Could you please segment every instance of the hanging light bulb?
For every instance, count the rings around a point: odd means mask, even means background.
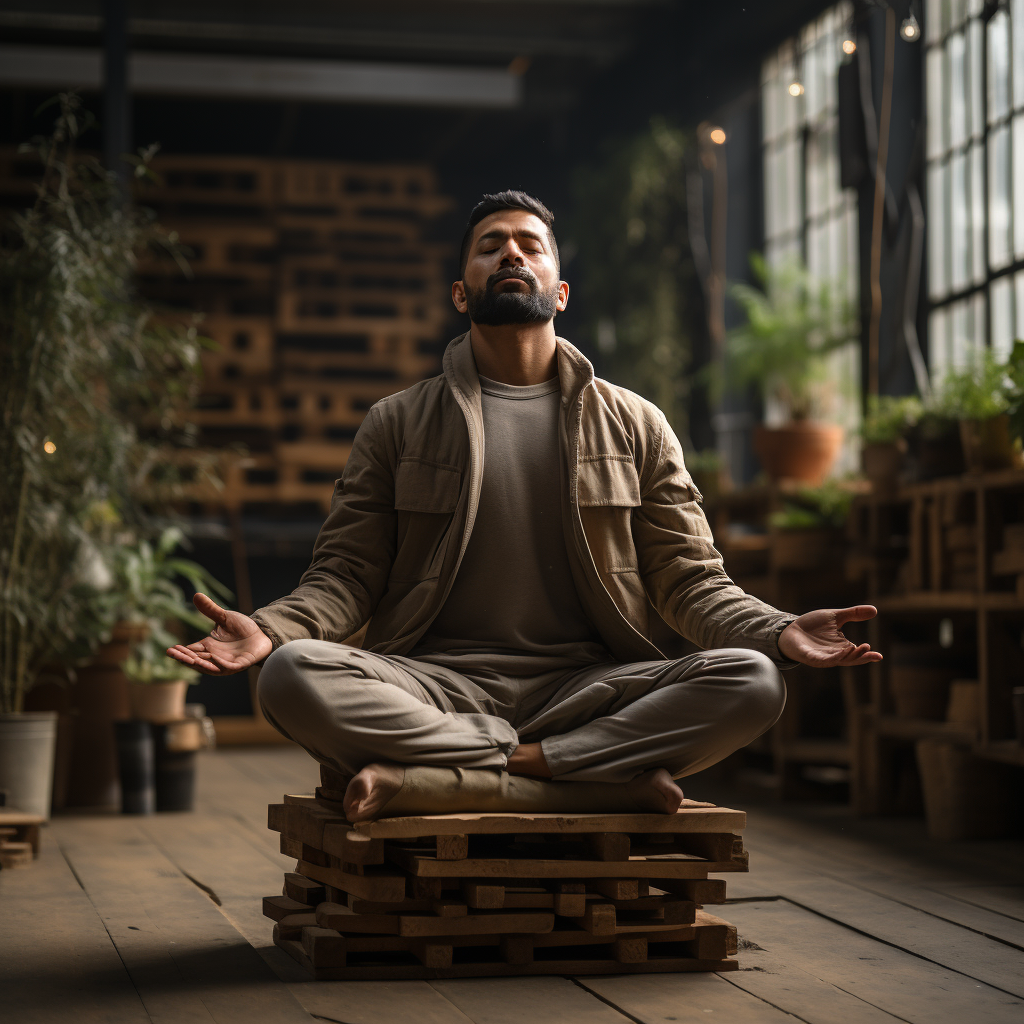
[[[716,127],[710,131],[709,136],[710,140],[717,145],[721,145],[725,143],[726,139],[726,133],[722,128]]]
[[[856,52],[857,47],[856,42],[852,39],[846,39],[842,44],[842,49],[845,54],[850,55]]]
[[[793,97],[798,97],[804,94],[804,87],[801,82],[795,80],[789,85],[788,90],[789,94]]]
[[[911,8],[906,19],[902,23],[900,30],[900,34],[903,39],[908,42],[915,42],[919,40],[921,33],[920,26]]]

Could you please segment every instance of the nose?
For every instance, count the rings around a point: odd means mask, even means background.
[[[502,250],[500,264],[502,266],[522,266],[526,264],[521,250],[513,239],[509,239],[505,244]]]

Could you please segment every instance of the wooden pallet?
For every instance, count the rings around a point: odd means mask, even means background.
[[[11,808],[0,808],[0,869],[8,869],[29,866],[39,855],[40,827],[44,819],[40,816],[24,812]]]
[[[689,802],[674,815],[460,814],[383,819],[352,826],[339,811],[338,788],[317,790],[327,796],[290,795],[268,808],[268,826],[281,834],[281,852],[296,858],[296,870],[285,875],[283,895],[264,899],[264,914],[275,922],[275,941],[319,978],[449,977],[523,974],[734,969],[735,929],[700,908],[725,901],[725,882],[708,874],[748,870],[740,835],[746,819],[742,812]]]

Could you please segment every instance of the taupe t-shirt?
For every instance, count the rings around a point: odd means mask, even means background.
[[[560,392],[558,378],[522,388],[481,378],[485,459],[479,507],[465,555],[445,604],[412,655],[450,653],[459,662],[475,651],[496,667],[492,655],[530,655],[551,668],[609,658],[580,602],[566,552],[560,495],[559,430]]]

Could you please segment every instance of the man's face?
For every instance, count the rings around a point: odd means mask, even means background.
[[[474,323],[488,325],[543,323],[551,320],[556,312],[565,309],[569,285],[559,281],[559,271],[547,228],[540,218],[524,210],[503,210],[485,217],[475,228],[462,281],[453,286],[453,299],[460,312],[467,312]]]

